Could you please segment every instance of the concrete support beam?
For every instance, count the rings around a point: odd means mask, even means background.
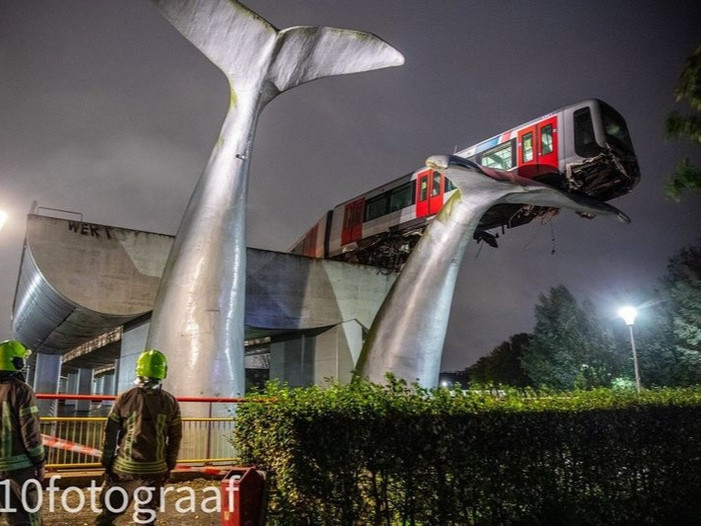
[[[131,388],[135,379],[135,370],[137,358],[145,349],[146,341],[150,324],[147,322],[125,330],[122,337],[121,350],[116,380],[117,384],[116,388],[118,393],[125,391]],[[163,351],[167,358],[170,358],[170,353],[164,349]],[[174,371],[169,367],[169,375]]]
[[[108,373],[103,376],[102,394],[107,395],[115,395],[115,373]]]
[[[363,344],[363,328],[357,321],[352,320],[317,333],[296,335],[296,337],[272,343],[270,349],[270,378],[279,379],[293,387],[325,384],[328,378],[335,379],[341,383],[349,383]]]
[[[113,373],[107,373],[102,378],[103,380],[101,394],[106,395],[115,395],[115,379],[116,375]],[[110,400],[106,400],[102,402],[102,406],[112,406],[114,401]]]
[[[83,368],[78,371],[78,394],[92,394],[93,384],[93,378],[94,374],[92,369]],[[88,412],[90,409],[90,400],[78,400],[76,407],[76,412]]]
[[[78,383],[79,375],[76,371],[75,373],[68,373],[66,383],[65,394],[78,394]],[[76,400],[66,400],[64,404],[67,408],[75,408],[76,404]]]
[[[36,393],[49,394],[57,394],[59,389],[61,362],[61,356],[54,354],[37,353],[34,370],[33,387]],[[39,411],[41,416],[57,416],[57,401],[53,400],[38,400]]]

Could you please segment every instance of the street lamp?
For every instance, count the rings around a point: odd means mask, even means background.
[[[0,231],[7,219],[7,213],[1,210],[0,211]]]
[[[634,322],[637,315],[637,308],[630,306],[620,307],[617,314],[622,318],[629,329],[632,350],[634,362],[635,379],[637,392],[639,393],[641,388],[637,356],[634,338],[633,329]]]

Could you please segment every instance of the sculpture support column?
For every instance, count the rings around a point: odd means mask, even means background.
[[[624,222],[629,222],[627,216],[612,206],[589,197],[571,195],[531,180],[521,178],[511,173],[486,169],[470,161],[455,156],[432,156],[427,161],[427,166],[443,173],[458,189],[427,228],[379,310],[366,339],[357,367],[358,374],[376,383],[383,383],[388,372],[411,383],[416,382],[422,387],[431,388],[437,387],[443,347],[456,279],[466,248],[483,214],[491,207],[500,203],[518,203],[552,207],[564,207],[592,214],[615,215]]]
[[[154,308],[146,347],[163,351],[169,359],[169,373],[163,385],[175,395],[218,397],[239,397],[245,393],[244,354],[245,242],[245,214],[248,174],[253,141],[260,112],[276,95],[306,82],[327,76],[365,71],[403,64],[403,56],[375,35],[357,31],[320,27],[296,27],[280,30],[235,0],[210,0],[206,3],[187,0],[152,0],[164,16],[226,75],[230,88],[230,105],[221,133],[185,212],[166,266]],[[183,410],[186,416],[207,416],[208,410],[203,408]],[[210,416],[228,416],[228,408],[216,407]]]

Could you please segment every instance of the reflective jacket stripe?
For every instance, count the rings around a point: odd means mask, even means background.
[[[10,458],[12,454],[12,441],[14,428],[11,416],[11,409],[8,402],[4,401],[2,404],[2,422],[0,452],[0,459]]]
[[[19,413],[20,418],[21,417],[29,415],[36,413],[40,412],[39,411],[37,406],[27,406],[29,407],[22,408]]]
[[[165,461],[144,462],[142,461],[131,461],[118,456],[114,461],[113,468],[118,471],[130,474],[160,474],[166,472],[168,468]]]

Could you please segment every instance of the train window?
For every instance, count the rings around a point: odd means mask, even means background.
[[[582,157],[590,157],[599,153],[600,149],[596,142],[594,132],[590,110],[587,106],[574,112],[574,124],[575,146],[575,152]]]
[[[389,198],[390,201],[389,206],[389,212],[393,212],[414,204],[414,192],[415,184],[411,181],[391,190]]]
[[[433,172],[432,181],[431,196],[434,197],[439,195],[441,191],[441,184],[440,178],[441,180],[441,176],[440,172],[434,172],[436,171]]]
[[[529,132],[523,136],[522,141],[522,162],[525,163],[533,161],[534,156],[533,153],[533,133]]]
[[[541,155],[552,153],[554,149],[553,142],[553,126],[549,124],[540,129]]]
[[[484,152],[480,156],[480,164],[486,167],[494,168],[504,170],[510,170],[514,165],[514,147],[513,149],[514,140],[512,140]]]
[[[449,192],[455,189],[456,188],[452,181],[446,177],[444,179],[444,192]]]
[[[604,129],[606,136],[606,140],[632,151],[632,146],[628,132],[624,120],[616,111],[609,107],[602,104],[602,116]]]
[[[419,201],[424,201],[427,199],[428,193],[428,178],[423,176],[420,180],[420,188]]]
[[[365,216],[365,220],[368,221],[378,218],[387,213],[388,194],[384,193],[373,198],[368,200],[366,204]]]

